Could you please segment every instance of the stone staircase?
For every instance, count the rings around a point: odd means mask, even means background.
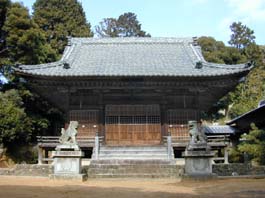
[[[89,178],[179,178],[183,171],[183,166],[177,166],[174,161],[158,160],[124,160],[118,159],[120,160],[92,160],[90,165],[84,168],[84,173],[86,173]]]
[[[132,146],[112,147],[108,146],[104,146],[100,147],[98,159],[103,160],[119,159],[126,160],[126,159],[131,160],[169,160],[168,156],[167,147],[162,145],[160,146],[138,146],[140,147]],[[173,159],[173,148],[171,151],[171,155],[170,159]],[[95,159],[95,155],[93,152],[92,159]]]
[[[110,147],[104,146],[100,148],[99,157],[97,161],[95,158],[93,153],[92,160],[89,166],[84,167],[84,171],[88,176],[90,178],[178,178],[183,170],[183,166],[177,166],[176,162],[173,158],[173,151],[172,149],[171,159],[168,159],[167,148],[164,146],[150,146],[128,147]]]

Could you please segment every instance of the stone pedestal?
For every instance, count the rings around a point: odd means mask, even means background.
[[[184,154],[185,162],[185,173],[183,177],[185,179],[194,179],[196,180],[211,179],[216,177],[216,174],[212,173],[212,159],[214,155],[214,154],[207,145],[206,143],[202,144],[198,143],[200,144],[195,144],[189,145],[183,154]]]
[[[67,145],[67,146],[60,145],[59,149],[57,146],[56,151],[52,151],[52,156],[54,159],[54,174],[50,175],[51,180],[52,179],[58,179],[77,180],[82,181],[85,179],[84,174],[81,174],[81,159],[84,155],[82,151],[75,146],[75,149],[69,147],[71,146]]]

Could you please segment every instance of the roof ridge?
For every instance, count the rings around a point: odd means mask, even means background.
[[[109,44],[107,43],[116,44],[123,44],[142,43],[146,44],[153,43],[191,43],[195,45],[196,43],[195,37],[117,37],[113,38],[107,37],[102,38],[84,37],[69,37],[68,40],[69,45],[76,44],[91,44],[89,43],[98,44]]]
[[[243,64],[230,66],[211,63],[202,61],[202,56],[201,52],[196,44],[196,38],[189,37],[175,38],[165,38],[157,37],[153,38],[133,37],[128,38],[70,38],[61,60],[56,62],[37,65],[23,65],[15,70],[21,73],[36,75],[59,76],[173,76],[177,77],[192,76],[213,76],[230,75],[244,72],[248,72],[250,68]]]

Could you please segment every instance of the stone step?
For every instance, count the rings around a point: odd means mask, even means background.
[[[111,156],[115,157],[119,157],[120,155],[120,157],[124,156],[125,157],[130,156],[128,157],[133,156],[148,157],[153,157],[151,156],[156,157],[156,156],[159,157],[167,157],[167,154],[163,153],[143,153],[145,152],[139,153],[128,153],[124,152],[126,153],[100,153],[99,156],[106,157]]]
[[[90,178],[167,178],[171,177],[178,178],[182,169],[176,165],[176,161],[172,159],[168,160],[167,148],[164,146],[149,146],[147,147],[101,147],[99,154],[99,160],[92,160],[89,166],[84,169]]]
[[[167,151],[167,148],[164,146],[151,146],[141,147],[143,146],[139,147],[110,147],[102,146],[101,148],[100,146],[100,151],[138,151],[142,152],[143,151]]]
[[[130,168],[134,169],[135,168],[157,168],[155,169],[171,168],[177,165],[165,164],[126,164],[122,165],[118,164],[92,164],[88,166],[90,167],[88,168],[99,168],[106,169],[110,168],[115,169]]]
[[[170,175],[166,174],[98,174],[94,175],[88,175],[88,178],[180,178],[180,176],[178,175],[173,175],[175,174]]]
[[[93,163],[89,166],[84,168],[88,177],[93,178],[129,178],[133,177],[138,178],[167,178],[172,177],[176,178],[180,176],[181,172],[183,172],[183,168],[184,167],[170,164],[149,164],[149,162],[146,164],[93,164]]]
[[[125,168],[123,169],[91,169],[88,171],[87,172],[88,175],[99,174],[137,174],[168,174],[168,175],[172,174],[176,174],[179,172],[176,170],[172,170],[172,168],[165,169],[161,170],[145,169],[129,169]]]
[[[104,157],[100,156],[101,160],[102,158],[110,160],[113,159],[117,159],[132,160],[138,160],[153,159],[165,159],[166,161],[167,157],[161,156],[156,156],[158,157],[152,156],[102,156]]]
[[[150,167],[122,167],[116,168],[104,167],[91,167],[90,166],[89,171],[94,173],[97,172],[118,172],[125,171],[133,173],[143,172],[143,173],[147,172],[148,173],[152,173],[169,172],[176,172],[172,169],[173,167],[156,168]],[[150,171],[151,170],[153,171]]]
[[[168,158],[168,154],[167,149],[168,148],[163,145],[159,145],[159,146],[112,146],[104,146],[100,147],[99,152],[98,159],[110,159],[108,160],[115,159],[121,159],[132,160],[134,159],[138,160],[142,160],[149,159],[147,160],[154,159],[160,159],[167,160]],[[92,156],[92,159],[95,159],[95,149]],[[172,152],[172,157],[173,155],[173,150]]]
[[[118,155],[123,154],[121,155],[126,154],[124,155],[129,154],[137,155],[140,154],[163,154],[167,155],[167,152],[165,151],[102,151],[100,150],[99,154],[103,154],[107,155],[108,154]]]
[[[154,159],[102,159],[98,160],[93,160],[89,163],[92,165],[95,164],[100,165],[98,164],[105,165],[103,164],[110,165],[145,165],[169,165],[176,164],[176,161],[174,160],[155,159]]]
[[[112,165],[110,166],[92,166],[88,168],[91,170],[96,170],[94,171],[99,170],[135,170],[144,171],[153,169],[155,173],[156,172],[159,172],[161,170],[168,170],[174,167],[170,166],[158,167],[145,167],[133,166],[127,165],[129,166],[123,166],[125,165],[116,167]]]

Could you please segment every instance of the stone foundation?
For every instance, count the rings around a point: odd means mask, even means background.
[[[213,164],[212,169],[213,169],[213,173],[215,173],[219,176],[231,176],[256,175],[265,175],[265,166],[252,166],[249,162],[248,164],[238,163],[232,163],[230,164]]]
[[[44,177],[48,177],[50,173],[51,175],[53,172],[53,166],[51,165],[46,165],[28,164],[17,164],[15,167],[11,168],[0,168],[0,175],[6,175],[23,176],[31,176]]]
[[[183,179],[206,180],[216,178],[216,174],[212,172],[212,158],[214,154],[208,147],[206,143],[204,144],[196,143],[198,144],[189,145],[183,153],[183,155],[185,159],[185,170],[182,179]]]
[[[72,174],[74,175],[68,174],[52,174],[48,176],[50,177],[48,178],[55,180],[70,180],[81,181],[85,181],[87,178],[88,177],[84,174]]]
[[[88,177],[89,178],[179,178],[183,173],[183,166],[179,166],[175,163],[171,163],[171,161],[161,160],[96,160],[91,162],[90,166],[86,166],[84,170]]]
[[[135,165],[133,162],[125,161],[124,164],[120,165],[117,163],[106,165],[107,162],[102,162],[97,165],[92,163],[91,165],[87,166],[82,166],[82,173],[91,178],[110,177],[110,178],[117,177],[122,177],[126,178],[130,177],[149,178],[178,178],[183,174],[184,170],[184,166],[176,165],[159,164],[153,163],[148,165],[144,165],[139,162]],[[250,164],[236,163],[231,164],[212,164],[212,171],[219,176],[240,176],[249,175],[254,176],[265,175],[265,166],[253,166]],[[12,168],[0,168],[0,175],[24,176],[49,177],[49,175],[53,174],[53,165],[23,164],[19,164]],[[100,172],[105,174],[102,175],[101,176]]]
[[[54,167],[54,173],[50,175],[50,179],[70,180],[75,180],[84,181],[86,177],[85,176],[84,174],[81,174],[82,169],[81,162],[82,158],[84,155],[83,151],[76,149],[80,147],[78,147],[74,150],[59,150],[61,149],[56,147],[56,151],[52,151],[52,156],[54,159],[54,163],[53,161]]]

